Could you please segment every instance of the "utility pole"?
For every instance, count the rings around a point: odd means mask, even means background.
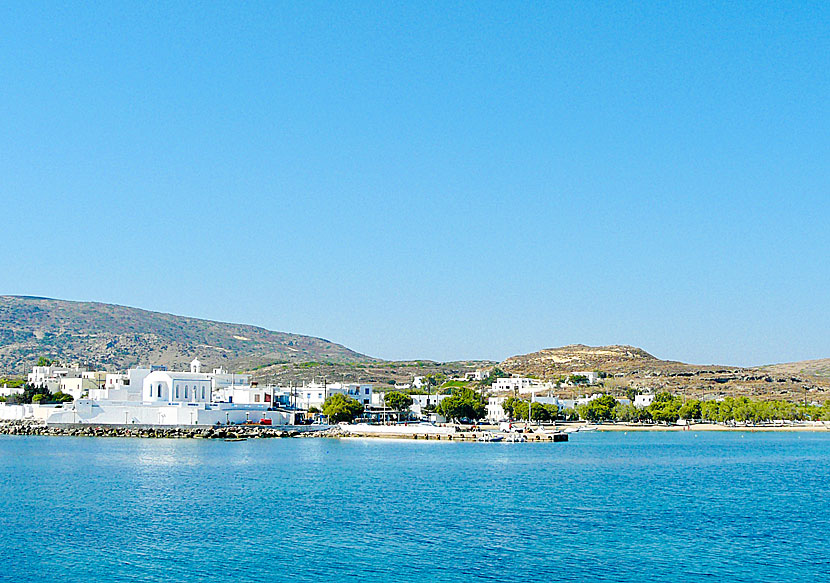
[[[530,427],[530,426],[532,418],[532,405],[535,397],[535,393],[532,389],[531,392],[531,396],[528,405],[528,418],[527,427],[529,431]]]

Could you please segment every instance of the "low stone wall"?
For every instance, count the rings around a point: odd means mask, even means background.
[[[170,427],[160,426],[64,424],[51,426],[38,422],[26,420],[15,420],[11,421],[0,421],[0,434],[11,435],[68,436],[159,438],[247,439],[262,438],[311,437],[333,436],[340,433],[335,430],[313,431],[295,428],[284,428],[255,425],[245,426],[198,427]]]

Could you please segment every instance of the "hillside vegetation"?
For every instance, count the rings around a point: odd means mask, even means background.
[[[163,365],[171,369],[185,369],[193,358],[197,357],[208,367],[223,365],[233,370],[245,370],[276,362],[326,361],[333,362],[373,362],[371,358],[324,339],[267,330],[256,326],[226,323],[155,312],[129,307],[93,302],[79,302],[19,296],[0,296],[0,372],[21,374],[34,365],[40,355],[67,363],[105,369],[124,369],[139,363]]]
[[[478,369],[490,369],[497,363],[483,360],[469,361],[437,362],[426,360],[414,361],[380,361],[343,363],[322,361],[278,363],[251,371],[254,379],[259,382],[280,384],[308,382],[314,380],[321,382],[325,379],[328,382],[357,382],[374,383],[382,385],[406,384],[411,383],[416,376],[425,377],[432,375],[447,378],[461,377]]]

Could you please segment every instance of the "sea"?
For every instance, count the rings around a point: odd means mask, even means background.
[[[0,436],[0,580],[17,582],[274,581],[298,582],[480,581],[697,582],[830,581],[830,433],[674,432],[598,432],[572,435],[568,443],[469,443],[401,440],[313,438],[225,441],[70,437]]]

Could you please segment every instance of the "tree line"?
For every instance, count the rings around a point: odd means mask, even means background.
[[[757,423],[777,421],[830,421],[830,399],[822,405],[798,403],[782,400],[763,400],[744,397],[727,397],[721,400],[684,399],[668,392],[656,393],[652,403],[645,407],[637,407],[630,403],[618,401],[613,395],[605,394],[575,408],[561,409],[553,404],[531,403],[518,397],[508,397],[501,406],[511,419],[526,420],[530,414],[532,421],[545,422],[560,420],[572,421],[611,422],[675,423],[679,420],[719,423]],[[452,394],[437,405],[435,411],[448,419],[460,421],[476,421],[486,416],[486,406],[480,393],[466,387],[454,388]],[[322,412],[334,422],[351,421],[363,414],[364,408],[359,402],[344,395],[336,394],[327,399]],[[412,405],[412,398],[404,393],[393,391],[385,395],[386,406],[395,411],[404,412]]]
[[[51,393],[47,387],[37,387],[27,383],[22,385],[23,390],[23,394],[13,394],[7,397],[0,395],[0,402],[5,402],[8,404],[29,404],[36,403],[43,404],[62,403],[74,401],[74,396],[59,391],[55,393]]]
[[[618,402],[612,395],[604,395],[586,404],[579,405],[573,413],[581,419],[594,422],[605,421],[674,423],[680,420],[722,423],[736,422],[743,423],[748,422],[757,423],[781,420],[795,421],[812,420],[830,420],[830,399],[822,405],[804,404],[781,400],[758,400],[745,397],[727,397],[720,401],[712,400],[683,399],[667,392],[661,392],[656,394],[653,402],[646,407],[636,407],[631,404]],[[571,413],[566,410],[563,414]]]

